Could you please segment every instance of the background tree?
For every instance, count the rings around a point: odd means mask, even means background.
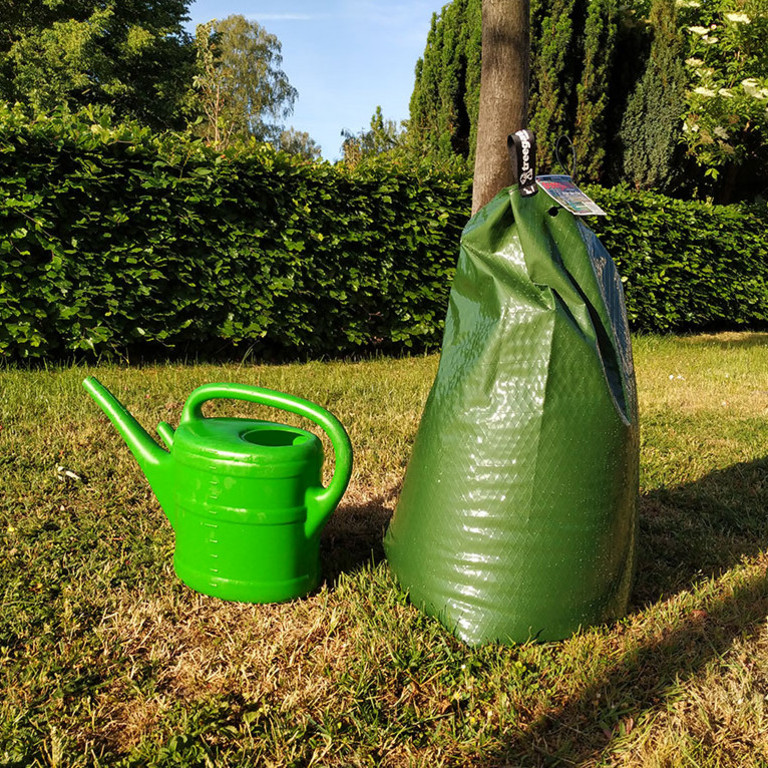
[[[46,111],[64,105],[75,108],[88,104],[109,106],[119,118],[134,118],[154,128],[182,127],[183,123],[181,105],[193,73],[194,52],[183,24],[187,19],[188,0],[137,0],[129,3],[76,0],[67,3],[48,0],[27,0],[3,3],[0,13],[0,98],[10,102],[20,101],[38,111]]]
[[[480,81],[481,19],[481,0],[455,0],[443,8],[440,15],[434,13],[424,55],[417,63],[415,83],[410,105],[409,132],[416,142],[430,145],[433,154],[442,159],[457,155],[472,161],[474,157]]]
[[[587,9],[584,33],[583,69],[576,90],[576,109],[573,141],[579,178],[586,181],[598,182],[604,180],[606,150],[609,140],[608,128],[609,84],[614,60],[615,42],[618,29],[618,9],[616,0],[591,0]]]
[[[620,137],[622,123],[628,102],[644,73],[650,50],[652,36],[648,20],[650,11],[650,0],[620,0],[616,18],[614,55],[609,66],[610,71],[607,84],[608,104],[605,112],[606,132],[604,144],[606,152],[600,182],[610,186],[624,180],[623,155],[625,148]]]
[[[542,169],[552,169],[555,162],[555,146],[558,139],[563,134],[572,136],[576,97],[576,85],[580,61],[577,38],[582,27],[586,9],[586,0],[552,0],[548,3],[539,2],[534,18],[537,22],[533,31],[537,42],[532,59],[530,114],[530,126],[537,138],[537,160]]]
[[[215,19],[197,26],[195,39],[196,59],[196,74],[192,81],[193,89],[189,95],[190,112],[193,116],[197,112],[202,113],[203,120],[201,133],[215,148],[229,146],[236,125],[229,117],[230,105],[225,95],[224,79],[221,75],[217,55],[214,30]]]
[[[341,148],[343,161],[351,165],[355,165],[366,158],[386,153],[390,153],[402,147],[403,133],[394,120],[385,119],[380,106],[377,106],[371,119],[369,129],[355,134],[344,128],[341,133],[344,140]]]
[[[297,155],[309,160],[318,160],[321,156],[321,148],[310,136],[307,132],[299,131],[292,127],[281,132],[278,143],[278,148],[290,154]]]
[[[653,37],[649,57],[643,76],[629,100],[622,124],[621,139],[625,147],[623,163],[626,177],[637,188],[670,191],[680,182],[680,171],[682,114],[684,110],[686,81],[682,58],[682,42],[677,24],[675,0],[653,0],[649,19]]]
[[[481,32],[481,0],[455,0],[443,8],[440,14],[434,14],[424,56],[417,64],[415,84],[410,106],[409,132],[418,143],[429,146],[432,155],[443,159],[456,155],[472,160],[474,156],[474,144],[479,96]]]
[[[529,36],[530,9],[528,0],[482,0],[482,66],[472,207],[473,214],[512,181],[506,141],[508,134],[526,126],[528,110],[529,52],[530,47]]]
[[[282,120],[292,113],[297,92],[281,68],[282,62],[280,41],[257,23],[239,15],[233,15],[221,20],[214,20],[198,27],[196,36],[197,70],[190,102],[192,112],[197,111],[204,117],[202,130],[205,138],[217,146],[225,146],[235,137],[253,137],[260,141],[278,142],[283,129]]]
[[[616,37],[618,19],[615,0],[530,0],[530,33],[531,63],[529,116],[531,125],[537,130],[542,168],[552,168],[556,139],[563,133],[576,140],[580,160],[596,157],[597,162],[581,163],[583,179],[597,181],[612,133],[620,122],[611,115],[615,103],[624,106],[626,99],[618,81],[613,41]],[[423,56],[417,64],[414,88],[410,104],[409,141],[423,153],[442,159],[449,155],[474,161],[479,101],[482,38],[481,0],[454,0],[434,16]],[[623,37],[635,32],[634,26]]]

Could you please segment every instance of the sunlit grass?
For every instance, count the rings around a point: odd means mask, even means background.
[[[0,765],[292,766],[758,766],[768,764],[768,586],[766,582],[768,527],[768,336],[761,334],[731,334],[712,337],[640,338],[635,343],[642,422],[640,559],[630,615],[616,624],[587,629],[564,643],[469,649],[409,605],[390,576],[379,544],[397,497],[416,427],[438,363],[436,357],[276,366],[200,365],[106,366],[0,373]],[[255,606],[226,603],[196,594],[179,583],[172,571],[173,534],[128,450],[79,383],[87,375],[96,374],[151,432],[160,419],[176,425],[184,398],[198,383],[235,380],[291,392],[328,407],[345,423],[356,451],[356,468],[347,494],[324,534],[322,550],[326,579],[315,595],[286,605]],[[285,414],[240,404],[216,402],[211,413],[252,414],[300,424]],[[80,478],[62,479],[59,466]]]

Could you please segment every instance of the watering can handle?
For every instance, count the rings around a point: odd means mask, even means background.
[[[338,419],[322,407],[301,398],[264,388],[249,385],[226,383],[200,385],[191,393],[184,406],[181,417],[181,423],[203,418],[202,405],[211,399],[237,399],[274,407],[305,417],[317,424],[328,434],[335,454],[335,467],[333,477],[328,486],[313,495],[314,505],[317,511],[318,521],[307,520],[310,527],[309,535],[318,531],[338,504],[348,485],[352,469],[352,447],[347,433]]]

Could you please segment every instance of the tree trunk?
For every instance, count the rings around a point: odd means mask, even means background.
[[[507,135],[526,127],[528,105],[530,0],[482,0],[482,47],[481,80],[472,209],[473,214],[487,203],[503,188],[513,183],[512,172],[507,150]]]

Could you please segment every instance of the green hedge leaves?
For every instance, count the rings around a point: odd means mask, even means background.
[[[197,143],[64,120],[55,131],[48,122],[29,124],[0,119],[0,353],[9,358],[60,357],[83,351],[215,352],[246,344],[277,354],[342,354],[373,348],[391,351],[410,346],[422,348],[438,344],[460,233],[469,213],[470,186],[466,178],[432,174],[428,169],[357,168],[308,163],[264,147],[220,155]]]
[[[94,118],[57,117],[30,122],[18,111],[0,108],[0,358],[19,361],[127,351],[164,355],[226,353],[237,347],[252,347],[257,354],[315,356],[439,346],[461,229],[468,219],[472,185],[467,177],[377,161],[355,167],[310,163],[261,147],[218,154],[195,141],[129,126],[113,127]],[[647,193],[591,188],[590,193],[610,216],[586,222],[596,229],[625,277],[630,319],[635,330],[664,331],[763,325],[767,321],[765,211],[717,207],[668,199]]]
[[[610,215],[587,220],[612,255],[624,280],[630,324],[635,330],[653,332],[682,332],[765,327],[768,322],[768,213],[765,206],[716,206],[700,202],[678,200],[647,192],[632,191],[625,188],[603,189],[589,186],[588,192]]]

